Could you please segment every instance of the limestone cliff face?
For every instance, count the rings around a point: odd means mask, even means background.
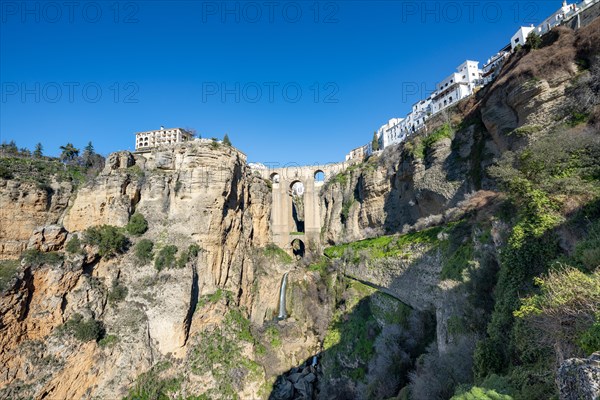
[[[421,219],[442,214],[465,199],[467,195],[475,190],[475,184],[471,178],[470,173],[473,168],[478,168],[477,160],[470,155],[477,150],[474,137],[474,125],[455,133],[454,143],[449,139],[443,139],[433,144],[424,157],[415,157],[407,152],[402,146],[393,146],[386,149],[381,156],[350,169],[339,179],[325,186],[322,193],[322,222],[324,227],[323,240],[331,244],[361,239],[387,233],[408,231]]]
[[[70,183],[53,181],[48,187],[42,187],[32,182],[0,179],[0,259],[7,259],[18,258],[25,248],[34,230],[45,225],[58,223],[68,204],[69,199],[73,192],[73,187]]]
[[[190,259],[183,267],[158,272],[152,264],[140,265],[132,251],[112,259],[99,259],[92,248],[86,248],[86,255],[65,255],[65,260],[43,261],[36,266],[23,263],[20,272],[0,299],[0,363],[0,393],[9,397],[47,396],[58,399],[83,398],[90,395],[102,398],[122,397],[138,375],[163,359],[179,359],[183,366],[196,336],[216,325],[202,320],[213,311],[206,305],[201,312],[194,313],[200,297],[222,289],[234,294],[231,305],[252,312],[255,294],[252,289],[255,282],[254,248],[269,243],[270,191],[263,180],[250,174],[246,167],[245,156],[233,148],[222,146],[218,148],[199,143],[188,143],[156,150],[144,157],[126,152],[115,153],[109,156],[104,170],[69,199],[67,188],[63,196],[50,198],[28,186],[5,182],[0,195],[4,202],[14,204],[7,210],[25,219],[25,208],[29,207],[37,213],[24,230],[15,233],[3,227],[3,234],[22,239],[15,256],[28,245],[41,251],[62,251],[67,235],[81,234],[86,228],[104,224],[124,227],[134,212],[143,213],[150,227],[143,237],[154,242],[156,252],[167,245],[176,245],[181,254],[193,243],[201,248],[198,257]],[[76,314],[101,321],[108,336],[117,338],[116,343],[103,347],[94,342],[82,342],[62,333],[60,327]],[[116,286],[127,287],[125,298],[119,302],[109,299]],[[225,315],[217,309],[213,321],[218,325]],[[256,388],[248,387],[246,398],[256,398]],[[61,221],[64,225],[51,225],[33,231],[37,226]],[[139,239],[131,236],[132,249]],[[278,287],[271,287],[268,291],[277,293]],[[69,208],[61,219],[68,202]]]

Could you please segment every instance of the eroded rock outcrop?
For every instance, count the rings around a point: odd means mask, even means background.
[[[18,258],[25,249],[32,234],[35,229],[42,229],[46,225],[58,223],[64,213],[74,189],[71,183],[54,181],[46,187],[32,182],[13,179],[7,180],[0,178],[0,259],[7,259]]]

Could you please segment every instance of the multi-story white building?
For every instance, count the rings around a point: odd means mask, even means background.
[[[160,130],[156,130],[136,133],[136,143],[135,150],[142,150],[157,147],[163,145],[168,145],[193,140],[193,134],[181,128],[174,128],[166,129],[161,126]]]
[[[482,81],[483,87],[490,83],[496,78],[500,71],[504,63],[510,55],[511,45],[507,45],[497,53],[489,59],[482,69]]]
[[[396,143],[397,139],[395,136],[399,134],[399,130],[397,129],[397,125],[403,121],[403,118],[392,118],[385,124],[380,127],[377,132],[377,136],[379,143],[379,148],[383,149],[392,144]]]
[[[536,29],[537,33],[541,35],[546,33],[556,26],[560,25],[565,19],[574,14],[579,10],[576,4],[567,4],[567,0],[563,0],[562,7],[555,12],[543,21]]]
[[[436,113],[464,98],[469,96],[474,93],[476,88],[481,85],[482,73],[478,66],[480,62],[467,60],[457,68],[457,71],[436,85],[436,90],[432,96],[432,112]]]

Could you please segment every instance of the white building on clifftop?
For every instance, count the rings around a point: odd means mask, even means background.
[[[162,127],[158,130],[140,132],[136,133],[136,145],[135,147],[136,151],[154,148],[163,145],[168,145],[193,140],[193,134],[181,128],[174,128],[166,129]]]

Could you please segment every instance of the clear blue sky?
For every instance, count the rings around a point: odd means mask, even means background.
[[[169,127],[194,127],[204,137],[222,137],[227,131],[234,145],[246,153],[250,161],[310,164],[342,160],[347,151],[369,141],[374,131],[391,117],[403,117],[413,104],[434,88],[435,82],[447,76],[466,58],[483,62],[504,45],[519,26],[538,23],[561,6],[562,0],[532,1],[319,1],[268,1],[248,2],[176,1],[16,2],[1,0],[0,5],[0,141],[16,140],[18,146],[31,148],[40,141],[49,155],[57,155],[59,146],[69,141],[82,148],[90,139],[101,154],[134,147],[134,132]]]

